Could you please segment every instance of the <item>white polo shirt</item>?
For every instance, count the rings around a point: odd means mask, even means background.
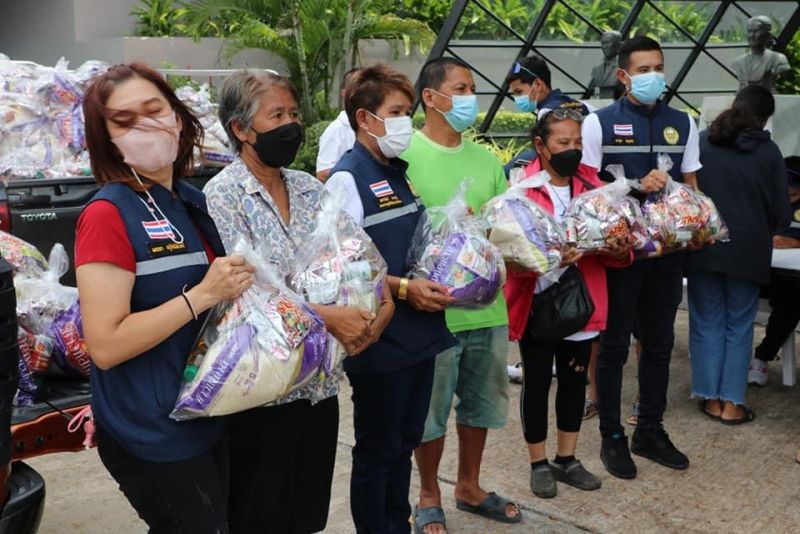
[[[355,133],[351,127],[345,111],[341,111],[335,120],[329,124],[320,137],[319,148],[316,164],[316,173],[331,169],[336,165],[343,154],[352,148],[355,142]]]

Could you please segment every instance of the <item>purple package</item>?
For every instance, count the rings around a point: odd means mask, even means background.
[[[299,384],[316,375],[321,369],[327,373],[331,372],[331,368],[332,363],[329,353],[332,354],[332,351],[328,351],[327,334],[321,323],[316,326],[308,333],[303,342],[303,358],[300,371],[294,383]]]
[[[465,308],[478,308],[487,306],[494,302],[505,280],[504,265],[498,251],[489,243],[463,232],[451,232],[442,247],[441,253],[430,276],[431,280],[451,288],[450,294],[456,301],[453,306]],[[467,265],[463,265],[459,260],[463,257],[462,253],[465,249],[475,255],[476,261],[470,263],[482,265],[487,272],[480,274]]]
[[[247,352],[255,339],[255,328],[247,323],[236,327],[220,354],[225,356],[215,360],[211,371],[195,384],[190,385],[191,393],[179,395],[175,410],[185,410],[202,412],[208,410],[212,402],[216,397],[227,379],[239,361]]]
[[[91,370],[91,360],[83,337],[83,333],[79,302],[77,301],[56,317],[49,330],[49,334],[55,341],[55,349],[52,356],[56,363],[65,373],[78,376],[88,377]]]
[[[15,396],[13,403],[16,406],[28,406],[34,403],[34,397],[38,387],[24,359],[20,356],[18,361],[19,377],[18,389]]]

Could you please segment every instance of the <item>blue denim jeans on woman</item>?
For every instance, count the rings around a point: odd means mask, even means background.
[[[688,288],[690,323],[690,349],[692,372],[692,394],[706,399],[718,399],[732,402],[739,405],[744,404],[748,365],[751,358],[754,332],[753,326],[758,306],[759,286],[757,282],[734,278],[721,273],[699,271],[690,274]]]

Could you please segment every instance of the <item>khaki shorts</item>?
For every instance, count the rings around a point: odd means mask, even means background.
[[[454,334],[458,341],[457,345],[439,354],[436,359],[432,396],[422,441],[424,443],[440,438],[446,434],[447,424],[454,397],[458,397],[455,406],[457,423],[471,427],[493,429],[505,427],[509,403],[509,383],[507,375],[508,326],[501,326],[460,332]]]

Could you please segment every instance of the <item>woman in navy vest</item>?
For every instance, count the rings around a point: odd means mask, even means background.
[[[415,90],[406,76],[383,65],[362,69],[350,83],[345,98],[345,109],[356,132],[356,142],[353,149],[346,153],[332,171],[326,186],[329,190],[342,190],[347,199],[346,210],[369,234],[388,264],[389,284],[396,306],[394,315],[378,341],[358,356],[345,360],[345,368],[353,390],[355,440],[351,481],[351,509],[357,532],[408,532],[411,509],[408,500],[412,453],[421,440],[430,401],[436,355],[455,344],[455,340],[446,328],[444,310],[452,301],[445,287],[427,280],[403,278],[407,252],[422,209],[406,178],[407,163],[397,158],[408,147],[413,133],[410,115]],[[419,532],[424,524],[445,522],[439,508],[431,517],[416,517]]]
[[[208,418],[179,423],[168,418],[177,397],[185,364],[206,311],[221,301],[239,296],[252,282],[253,269],[240,257],[223,257],[224,249],[200,191],[180,181],[192,168],[192,153],[202,136],[202,127],[187,107],[180,102],[161,75],[147,65],[135,64],[115,66],[89,86],[83,106],[92,170],[101,189],[81,215],[77,229],[75,253],[85,339],[92,357],[92,408],[96,419],[99,457],[152,533],[227,533],[227,451],[224,420]]]
[[[692,394],[703,399],[700,408],[706,415],[727,425],[736,425],[753,421],[756,415],[744,403],[754,334],[753,325],[758,309],[760,286],[769,282],[774,235],[789,223],[789,202],[785,165],[779,149],[764,127],[776,108],[772,93],[762,86],[750,85],[741,90],[730,108],[722,112],[700,136],[700,148],[703,167],[698,174],[698,187],[713,200],[730,230],[730,242],[722,242],[690,254],[687,265],[690,333],[689,341],[692,369]]]

